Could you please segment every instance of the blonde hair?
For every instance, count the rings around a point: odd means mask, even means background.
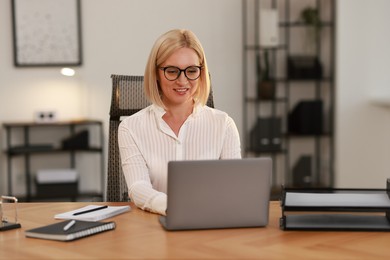
[[[194,33],[189,30],[183,29],[175,29],[167,32],[160,36],[156,41],[151,51],[146,65],[144,77],[144,86],[146,95],[151,102],[161,107],[165,108],[161,96],[160,88],[158,84],[158,79],[157,75],[159,67],[177,50],[185,47],[193,49],[199,57],[200,66],[202,66],[201,74],[198,83],[198,88],[194,96],[195,102],[204,105],[206,104],[210,90],[210,81],[206,59],[202,45]]]

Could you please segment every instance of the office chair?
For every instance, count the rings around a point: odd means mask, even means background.
[[[112,93],[110,111],[109,129],[108,158],[107,186],[106,193],[106,201],[114,202],[119,201],[129,201],[127,184],[122,169],[118,144],[118,127],[122,119],[135,113],[151,104],[147,99],[144,92],[143,83],[143,76],[115,75],[111,75],[112,81]],[[207,103],[208,107],[214,107],[213,94],[211,89]]]

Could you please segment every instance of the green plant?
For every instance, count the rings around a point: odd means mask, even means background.
[[[268,49],[264,49],[262,58],[259,52],[256,57],[257,58],[256,62],[257,68],[257,78],[258,94],[258,98],[261,99],[273,99],[275,95],[275,84],[274,79],[271,74],[271,71],[269,57],[269,51]],[[263,57],[263,62],[262,64],[262,59]]]
[[[257,54],[257,72],[258,80],[261,81],[267,81],[271,80],[270,69],[269,56],[269,52],[268,50],[264,50],[263,55],[264,62],[263,63],[264,66],[262,66],[261,55],[259,54]]]
[[[318,11],[319,10],[312,7],[307,7],[301,11],[300,18],[303,22],[305,24],[310,27],[309,28],[308,35],[308,39],[313,47],[315,46],[316,40],[319,36],[319,34],[321,30],[321,21],[320,16]]]
[[[301,13],[301,18],[304,23],[308,25],[312,26],[317,29],[321,28],[320,27],[320,23],[321,23],[318,10],[314,8],[310,7],[306,7],[308,8],[303,9]]]

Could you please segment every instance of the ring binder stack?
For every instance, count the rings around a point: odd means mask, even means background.
[[[387,189],[312,189],[282,188],[282,196],[281,201],[282,215],[280,219],[280,228],[283,230],[304,230],[337,231],[390,231],[390,179],[387,179]]]

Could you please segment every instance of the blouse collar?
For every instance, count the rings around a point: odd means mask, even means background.
[[[165,109],[155,104],[152,104],[151,106],[151,110],[155,113],[157,117],[162,118],[165,113],[166,113]],[[197,116],[199,113],[205,109],[204,106],[198,103],[196,103],[194,107],[193,111],[190,116],[190,117]]]

